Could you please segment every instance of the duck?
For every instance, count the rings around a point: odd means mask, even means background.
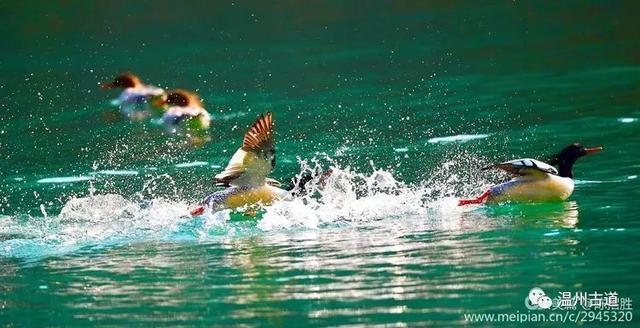
[[[132,118],[143,118],[153,113],[160,113],[164,111],[163,106],[163,102],[166,97],[165,89],[143,83],[139,77],[128,72],[118,75],[113,81],[100,84],[102,89],[122,89],[120,96],[116,99],[112,101],[112,104],[120,107],[124,114]]]
[[[271,111],[265,114],[261,114],[244,135],[242,145],[234,154],[225,169],[214,177],[217,186],[225,187],[226,189],[212,193],[203,199],[201,203],[190,213],[193,217],[207,212],[215,212],[226,209],[234,209],[245,207],[249,209],[246,213],[250,215],[255,213],[255,207],[262,205],[268,205],[278,200],[287,199],[290,195],[289,191],[281,188],[281,183],[268,177],[276,165],[274,134],[274,120]]]
[[[203,106],[202,101],[198,95],[190,91],[179,89],[168,91],[166,99],[162,102],[166,107],[165,111],[161,119],[162,123],[173,131],[183,127],[189,130],[206,130],[210,127],[211,121],[211,116]]]
[[[458,207],[471,204],[513,202],[529,202],[533,203],[544,202],[554,202],[563,201],[570,197],[574,190],[573,167],[576,161],[584,156],[602,151],[603,146],[591,147],[585,147],[578,143],[574,143],[567,146],[551,158],[547,163],[531,158],[516,159],[484,167],[480,170],[499,169],[516,176],[513,179],[493,186],[476,198],[459,200]]]

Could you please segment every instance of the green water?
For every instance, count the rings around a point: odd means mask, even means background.
[[[75,1],[41,3],[30,1],[0,4],[0,72],[0,324],[9,326],[54,325],[195,325],[300,326],[372,325],[445,326],[465,325],[463,313],[527,312],[522,300],[535,285],[554,295],[561,291],[614,291],[637,302],[640,298],[639,260],[640,217],[637,210],[640,164],[640,42],[637,2],[580,2],[544,3],[503,1],[455,3],[444,1],[223,3],[155,1],[149,4]],[[278,164],[273,177],[286,182],[301,171],[300,160],[335,167],[340,185],[312,199],[268,207],[259,220],[232,220],[224,213],[193,219],[184,214],[214,187],[211,180],[239,145],[242,134],[259,113],[269,110],[275,113]],[[579,160],[575,168],[576,190],[567,203],[456,208],[456,198],[476,195],[505,177],[476,170],[489,162],[524,157],[544,159],[570,142],[605,146],[605,152]],[[170,135],[152,121],[132,122],[118,117],[108,102],[118,94],[100,90],[97,84],[130,69],[152,84],[197,90],[214,118],[208,143],[195,147],[185,135]],[[392,190],[374,190],[365,181],[375,172],[391,175],[403,184]],[[452,143],[433,138],[472,135]]]

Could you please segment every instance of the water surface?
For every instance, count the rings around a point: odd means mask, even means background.
[[[190,3],[66,2],[45,4],[27,1],[0,5],[4,41],[0,46],[0,192],[0,323],[19,325],[197,324],[216,325],[332,326],[341,325],[464,325],[463,313],[524,311],[522,299],[534,285],[554,294],[560,291],[614,291],[637,300],[640,294],[637,276],[640,221],[635,203],[639,196],[640,64],[638,5],[632,2],[567,2],[546,4],[522,2],[460,3],[415,1],[274,3]],[[309,166],[336,169],[328,188],[310,197],[268,207],[257,220],[226,212],[193,219],[184,214],[214,187],[210,181],[240,144],[242,134],[259,113],[270,110],[275,114],[278,164],[273,177],[285,182]],[[575,168],[576,190],[569,201],[556,204],[456,208],[456,198],[475,195],[504,176],[477,170],[488,163],[526,156],[543,160],[571,142],[605,146],[605,152],[580,160]],[[198,90],[214,119],[209,142],[202,144],[180,135],[170,135],[152,121],[131,122],[118,116],[108,102],[118,94],[100,91],[97,84],[130,69],[152,84]]]

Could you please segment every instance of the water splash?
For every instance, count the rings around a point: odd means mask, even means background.
[[[36,257],[67,253],[87,246],[98,245],[107,245],[116,243],[150,239],[165,238],[173,233],[180,232],[180,225],[192,219],[184,215],[189,208],[187,204],[158,199],[142,203],[133,202],[119,195],[109,194],[70,199],[57,216],[46,215],[43,211],[43,217],[20,216],[8,216],[1,219],[0,236],[0,255],[18,257]]]
[[[204,161],[193,161],[195,162],[184,163],[180,163],[175,165],[175,167],[180,168],[190,168],[194,167],[205,166],[209,165],[209,163]]]
[[[312,177],[303,190],[295,189],[296,197],[267,206],[258,218],[250,218],[227,210],[194,218],[188,214],[192,204],[188,201],[173,199],[179,192],[176,182],[167,174],[148,177],[141,190],[130,198],[114,193],[101,193],[93,189],[88,197],[71,197],[57,215],[52,215],[41,208],[44,217],[21,215],[0,218],[0,256],[29,258],[68,253],[81,249],[145,241],[199,241],[222,237],[271,233],[283,231],[348,227],[368,229],[381,226],[413,228],[418,227],[422,230],[446,230],[477,229],[498,224],[484,215],[477,215],[473,207],[462,208],[457,206],[457,197],[476,192],[488,184],[487,177],[466,168],[476,166],[481,159],[463,152],[441,161],[437,168],[417,183],[411,184],[400,181],[391,170],[377,168],[372,161],[370,173],[357,172],[349,166],[343,167],[326,155],[308,160],[299,160],[301,168],[297,178],[310,173]],[[333,172],[328,178],[322,174],[329,169]]]
[[[467,210],[458,207],[452,182],[459,182],[466,180],[454,174],[436,174],[418,184],[412,185],[398,181],[392,171],[377,168],[371,163],[373,171],[371,174],[357,173],[350,168],[339,168],[329,157],[324,158],[330,165],[323,165],[321,160],[300,161],[302,169],[300,174],[312,173],[314,177],[308,184],[306,194],[289,201],[276,203],[266,208],[266,212],[258,224],[259,228],[266,231],[277,229],[306,228],[316,229],[331,226],[370,226],[382,221],[386,224],[395,224],[387,220],[421,220],[434,229],[450,227],[449,220],[459,220],[459,214]],[[456,159],[444,164],[445,172],[455,171],[456,164],[461,164]],[[329,169],[333,172],[331,176],[323,181],[322,173]],[[470,189],[476,184],[469,184]]]

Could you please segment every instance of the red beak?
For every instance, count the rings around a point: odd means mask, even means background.
[[[603,148],[602,146],[599,146],[595,147],[585,148],[586,154],[593,154],[599,152],[603,150]]]
[[[198,206],[193,210],[189,213],[193,216],[197,216],[200,215],[204,213],[205,209],[203,206]]]

